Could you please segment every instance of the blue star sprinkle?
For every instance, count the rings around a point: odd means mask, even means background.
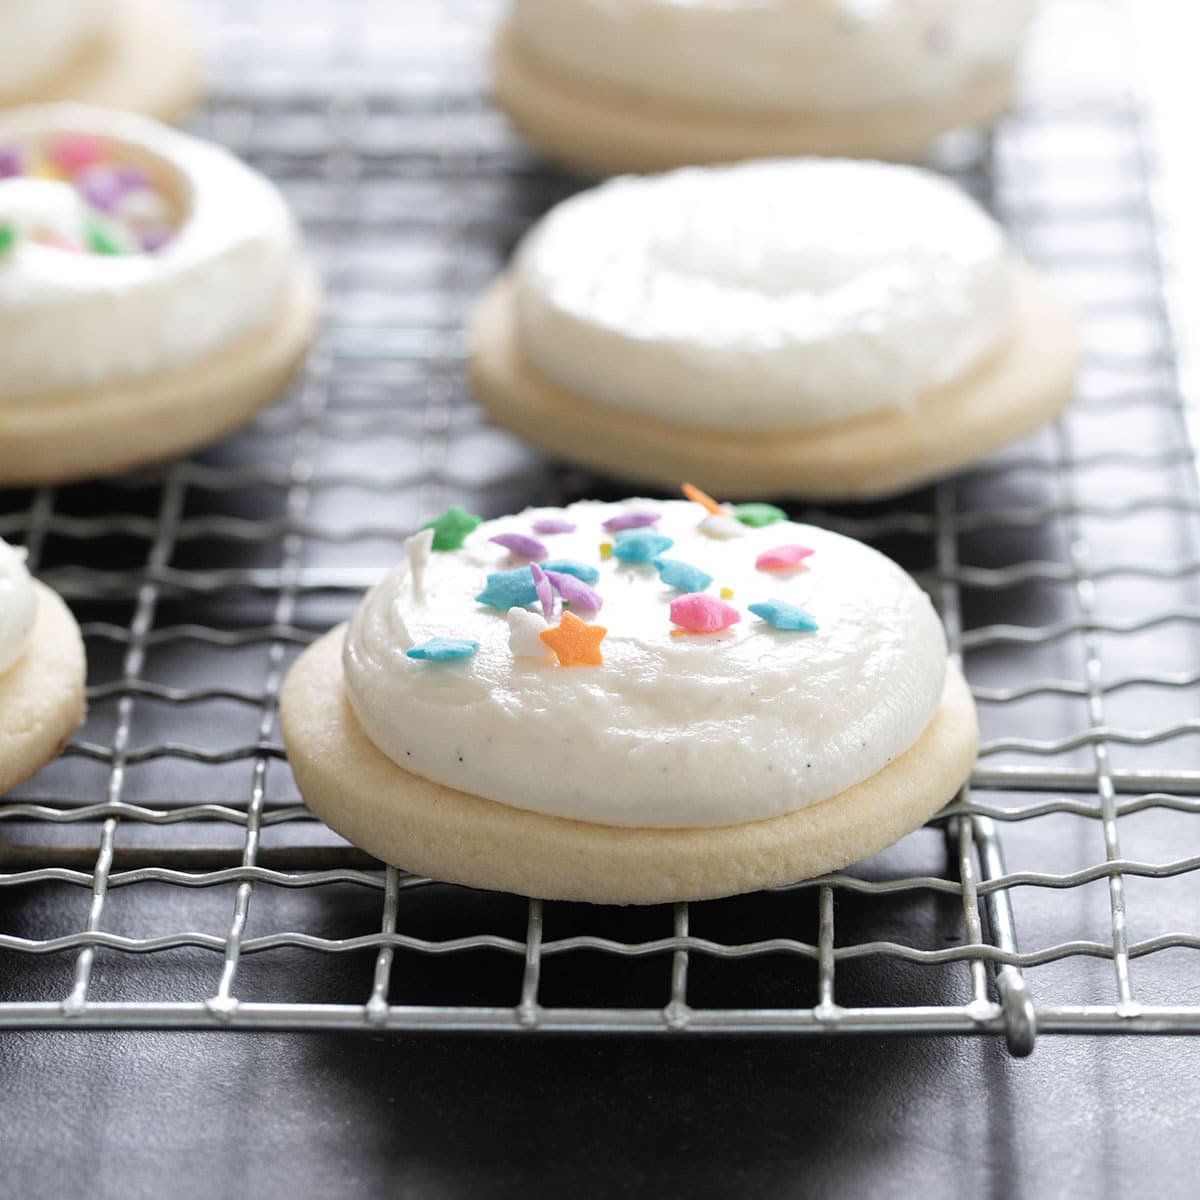
[[[506,571],[487,574],[487,587],[475,597],[476,601],[504,612],[513,607],[524,607],[535,603],[538,599],[532,575],[527,566]]]
[[[406,657],[419,660],[440,661],[458,660],[471,657],[478,649],[480,643],[471,639],[448,638],[438,636],[412,647],[406,653]]]
[[[714,578],[702,570],[684,561],[659,557],[652,560],[663,583],[681,592],[688,593],[703,592],[712,582]]]
[[[748,610],[778,630],[813,632],[818,631],[818,625],[814,617],[802,608],[779,600],[770,600],[748,605]]]
[[[674,543],[672,538],[642,529],[636,529],[617,533],[614,540],[612,553],[614,557],[626,562],[641,563],[650,563],[655,558],[671,548]]]
[[[596,568],[586,563],[571,559],[551,559],[541,562],[540,565],[544,571],[552,571],[573,576],[587,584],[592,585],[598,582],[600,575]]]

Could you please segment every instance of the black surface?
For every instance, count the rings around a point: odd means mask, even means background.
[[[1195,1134],[1198,1056],[1196,1045],[1170,1039],[1045,1041],[1032,1058],[1017,1063],[993,1039],[787,1040],[456,1038],[294,1035],[28,1033],[4,1040],[3,1193],[24,1198],[84,1196],[100,1200],[289,1197],[300,1200],[340,1197],[826,1197],[1181,1197],[1194,1195],[1200,1155]]]

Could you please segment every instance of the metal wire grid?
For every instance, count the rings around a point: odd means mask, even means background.
[[[297,649],[347,613],[421,519],[455,499],[488,514],[597,492],[597,482],[551,468],[480,421],[463,392],[462,316],[527,222],[575,186],[526,154],[482,101],[478,53],[496,7],[487,0],[445,0],[439,4],[232,3],[199,7],[219,74],[200,127],[276,177],[301,215],[329,286],[328,325],[293,396],[243,434],[190,460],[106,485],[7,497],[0,524],[82,616],[91,661],[90,720],[66,756],[0,809],[9,837],[0,853],[0,1025],[164,1026],[991,1033],[1025,1054],[1039,1032],[1200,1031],[1200,1010],[1173,974],[1139,970],[1200,945],[1189,921],[1200,856],[1180,854],[1196,836],[1200,774],[1188,764],[1200,665],[1188,632],[1199,618],[1196,465],[1163,297],[1146,134],[1121,72],[1119,14],[1103,0],[1057,0],[1046,14],[1024,103],[983,156],[950,145],[942,166],[994,207],[1029,253],[1058,276],[1088,319],[1089,348],[1076,408],[1058,426],[962,478],[886,506],[804,514],[879,545],[917,573],[936,598],[979,700],[986,739],[972,786],[927,830],[855,871],[748,898],[662,910],[608,910],[487,896],[384,870],[322,829],[298,802],[277,738],[274,697]],[[1064,78],[1059,50],[1069,43],[1094,77]],[[1131,933],[1136,889],[1161,927]]]

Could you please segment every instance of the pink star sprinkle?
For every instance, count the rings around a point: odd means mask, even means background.
[[[670,621],[688,632],[706,633],[719,631],[741,621],[741,614],[736,608],[710,595],[691,593],[673,600],[670,606]]]
[[[758,570],[777,571],[788,570],[794,568],[814,553],[813,549],[796,544],[788,544],[765,551],[757,556],[755,565]]]

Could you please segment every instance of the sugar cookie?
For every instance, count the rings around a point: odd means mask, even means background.
[[[474,394],[493,419],[552,454],[632,480],[669,487],[674,479],[691,477],[715,491],[751,496],[866,497],[896,492],[960,467],[1048,420],[1070,397],[1077,356],[1075,325],[1036,272],[1015,256],[998,225],[953,185],[919,168],[844,160],[775,160],[612,180],[561,203],[527,233],[508,271],[487,291],[473,318],[470,371]]]
[[[1014,66],[1036,0],[925,0],[921,3],[865,3],[860,0],[756,0],[752,3],[699,0],[515,0],[496,36],[492,55],[495,98],[521,132],[553,158],[595,174],[662,170],[691,163],[804,154],[829,154],[901,159],[919,157],[937,135],[958,127],[992,122],[1008,106],[1013,88]]]
[[[720,509],[743,534],[714,537],[706,527],[713,514],[693,502],[636,500],[617,505],[589,502],[486,522],[465,536],[460,548],[431,553],[417,594],[405,563],[368,594],[353,619],[308,649],[286,678],[281,697],[282,729],[299,788],[315,814],[385,862],[452,882],[597,903],[653,903],[718,896],[795,881],[867,857],[921,824],[949,800],[971,770],[977,736],[973,704],[929,600],[903,571],[875,551],[846,537],[745,509]],[[540,563],[494,539],[535,538]],[[649,513],[651,523],[612,530],[611,521],[634,512]],[[549,535],[536,533],[549,522],[573,528]],[[556,580],[543,595],[539,577]]]

